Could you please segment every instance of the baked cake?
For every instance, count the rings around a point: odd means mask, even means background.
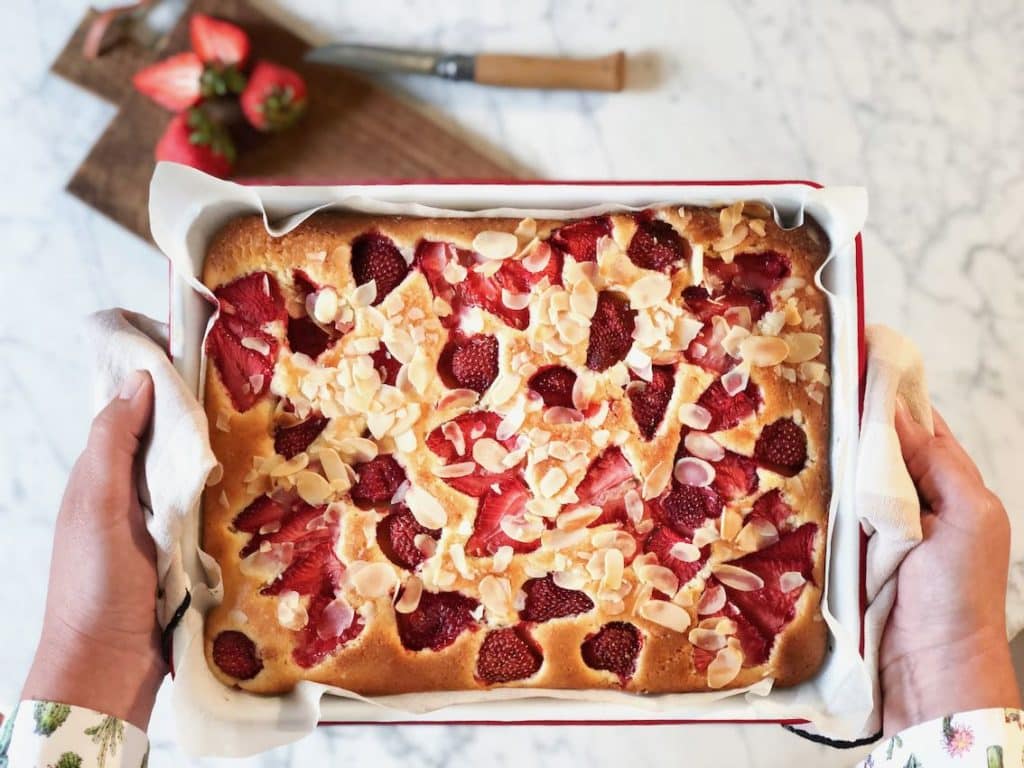
[[[226,224],[209,246],[202,277],[221,307],[206,340],[205,404],[213,448],[221,464],[203,500],[203,545],[223,570],[223,602],[206,615],[205,642],[211,669],[225,683],[260,693],[282,693],[308,679],[369,695],[511,686],[677,693],[745,686],[768,676],[787,686],[813,675],[825,653],[826,631],[820,612],[829,488],[829,331],[825,298],[812,279],[830,247],[816,222],[781,230],[764,204],[742,202],[723,208],[673,207],[571,220],[383,217],[320,212],[283,237],[270,237],[258,215]]]

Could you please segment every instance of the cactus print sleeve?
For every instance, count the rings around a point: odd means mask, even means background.
[[[146,734],[138,728],[115,717],[81,707],[50,701],[22,701],[19,706],[0,727],[0,768],[145,768],[148,762],[148,740]]]
[[[948,766],[959,768],[1021,768],[1024,764],[1024,711],[1016,709],[1004,709],[990,708],[959,713],[913,726],[880,743],[857,768],[932,768]]]

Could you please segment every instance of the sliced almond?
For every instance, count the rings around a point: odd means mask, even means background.
[[[577,528],[569,530],[557,529],[544,531],[541,536],[542,547],[556,551],[573,548],[577,546],[587,538],[587,529],[583,528]]]
[[[210,472],[205,483],[208,488],[219,484],[223,478],[224,474],[224,467],[219,461]]]
[[[653,622],[679,633],[685,632],[691,622],[689,613],[676,604],[662,600],[649,600],[640,607],[640,615]]]
[[[273,467],[269,474],[272,477],[285,477],[293,475],[307,467],[309,463],[309,457],[307,453],[301,452],[286,461],[280,463]]]
[[[659,591],[670,596],[674,595],[679,590],[679,579],[672,570],[664,566],[652,564],[638,566],[634,565],[634,571],[641,582],[648,584]]]
[[[722,375],[721,380],[723,388],[728,395],[732,397],[745,390],[749,382],[749,372],[750,368],[748,363],[744,361]]]
[[[712,437],[706,433],[699,431],[692,431],[687,433],[684,442],[687,451],[697,457],[712,462],[720,461],[725,455],[725,449]]]
[[[355,307],[368,307],[373,304],[377,296],[377,287],[375,278],[357,287],[351,294],[350,303]]]
[[[486,470],[493,473],[498,474],[505,470],[503,463],[508,454],[507,449],[495,440],[491,438],[481,438],[474,443],[472,451],[474,461]]]
[[[541,479],[539,486],[539,491],[543,497],[551,498],[558,494],[566,484],[568,478],[564,470],[559,467],[550,467]]]
[[[602,548],[614,548],[621,552],[626,558],[630,558],[635,554],[637,545],[634,537],[625,531],[618,529],[612,530],[600,531],[592,536],[592,543],[595,547]]]
[[[709,652],[715,652],[725,647],[727,643],[727,638],[714,630],[698,627],[696,627],[690,630],[688,637],[690,643],[696,647]]]
[[[670,277],[661,273],[650,273],[643,276],[634,282],[628,289],[630,304],[633,309],[644,309],[661,304],[667,299],[672,287]]]
[[[332,489],[328,481],[318,474],[313,472],[304,470],[295,475],[296,489],[299,495],[304,501],[312,506],[317,506],[325,502],[332,495]]]
[[[674,470],[673,463],[668,459],[663,459],[656,464],[649,472],[644,480],[643,495],[644,499],[649,499],[654,498],[660,495],[668,485]]]
[[[705,525],[695,531],[693,537],[693,544],[699,548],[703,548],[704,546],[720,539],[719,532],[716,527]]]
[[[433,470],[433,474],[440,478],[449,479],[465,477],[471,474],[475,469],[477,465],[473,462],[460,462],[452,464],[445,465],[438,467]]]
[[[744,525],[735,538],[735,542],[738,547],[747,552],[758,551],[772,545],[779,540],[779,535],[775,525],[770,521],[759,517],[755,517]]]
[[[782,336],[788,346],[788,355],[784,358],[787,363],[802,363],[815,359],[820,353],[823,346],[823,339],[820,335],[813,333],[795,333]]]
[[[401,596],[394,606],[397,613],[405,614],[409,614],[417,609],[423,589],[423,582],[416,576],[414,575],[409,577],[404,586]]]
[[[779,583],[781,591],[785,593],[791,592],[803,586],[807,581],[800,571],[786,571],[779,576]]]
[[[497,573],[504,572],[512,562],[514,551],[512,547],[508,545],[502,545],[494,554],[492,560],[492,570]]]
[[[505,288],[501,288],[501,300],[504,305],[510,309],[515,310],[521,310],[525,309],[529,306],[531,299],[531,293],[514,293]]]
[[[270,351],[270,346],[266,342],[259,338],[255,337],[243,337],[241,340],[241,345],[245,348],[256,352],[261,355],[269,355]]]
[[[437,549],[437,542],[431,535],[421,533],[415,535],[413,541],[414,545],[425,557],[429,558],[433,556]]]
[[[277,616],[279,624],[286,629],[297,631],[305,627],[308,622],[308,614],[306,608],[301,604],[299,593],[292,590],[286,590],[279,595],[277,603]]]
[[[719,689],[731,683],[737,676],[741,668],[743,660],[743,654],[738,645],[729,644],[724,648],[720,649],[708,667],[707,672],[708,686],[713,689]]]
[[[515,231],[515,235],[520,239],[529,241],[535,237],[537,233],[537,224],[536,220],[530,217],[526,217],[519,222]]]
[[[644,512],[644,505],[639,493],[632,489],[627,491],[624,497],[624,503],[627,519],[634,525],[640,521]]]
[[[699,561],[701,557],[701,549],[691,543],[683,541],[679,541],[672,545],[669,551],[670,556],[683,562],[690,563]]]
[[[546,409],[543,418],[544,423],[555,426],[582,422],[584,418],[582,413],[576,409],[559,406],[555,406]]]
[[[510,583],[506,578],[487,575],[480,581],[478,586],[481,602],[488,612],[500,618],[507,616],[513,611],[513,607]]]
[[[528,246],[529,252],[521,259],[521,263],[528,272],[535,274],[542,272],[548,266],[552,253],[551,248],[548,244],[538,242],[531,247]]]
[[[764,588],[764,581],[756,574],[743,568],[726,563],[722,563],[712,566],[712,573],[725,585],[741,591],[754,591]]]
[[[723,512],[720,519],[720,538],[725,541],[732,541],[737,537],[743,526],[743,515],[737,508],[727,507]]]
[[[506,515],[500,519],[499,527],[509,538],[522,543],[530,543],[540,539],[546,528],[542,520],[532,515],[525,515],[521,517],[516,515]]]
[[[710,425],[712,416],[709,410],[695,403],[685,403],[679,407],[678,418],[682,424],[697,430],[704,430]]]
[[[329,324],[334,322],[338,315],[339,311],[338,293],[331,286],[326,286],[316,292],[313,302],[313,316],[316,321],[322,324]]]
[[[786,341],[779,337],[773,336],[749,336],[741,341],[739,345],[740,354],[743,360],[756,367],[771,367],[786,361],[790,353],[790,349]]]
[[[607,590],[618,590],[622,584],[622,580],[624,565],[624,560],[622,551],[612,548],[604,550],[604,569],[600,587],[602,591]]]
[[[727,597],[725,590],[720,584],[715,584],[706,587],[698,601],[697,608],[698,614],[703,615],[716,613],[724,608]]]
[[[513,233],[486,230],[478,233],[473,240],[472,249],[486,259],[499,261],[515,256],[519,246],[518,238]]]
[[[571,507],[557,515],[556,522],[556,528],[563,530],[574,530],[580,528],[584,528],[597,519],[603,514],[603,510],[600,506],[583,504]]]
[[[391,590],[397,583],[397,578],[394,568],[389,564],[381,562],[368,563],[354,571],[350,570],[350,576],[355,590],[362,596],[368,598],[382,597],[389,594]]]
[[[714,467],[705,460],[694,457],[683,457],[674,466],[673,475],[678,482],[685,485],[691,485],[701,487],[707,487],[714,481],[716,474]]]
[[[426,528],[435,530],[443,528],[447,522],[447,513],[435,497],[425,490],[417,486],[411,486],[405,496],[405,502],[418,523]]]

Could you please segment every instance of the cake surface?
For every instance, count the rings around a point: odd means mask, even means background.
[[[283,237],[270,237],[258,215],[230,220],[209,245],[202,279],[218,298],[221,311],[206,340],[205,404],[213,449],[222,467],[204,494],[202,544],[223,570],[223,601],[205,616],[205,645],[211,668],[223,682],[259,693],[283,693],[305,678],[368,695],[513,686],[667,692],[743,687],[768,676],[787,686],[812,676],[825,654],[826,628],[820,613],[829,495],[829,333],[826,301],[812,279],[829,252],[828,238],[813,220],[783,231],[761,203],[739,203],[723,208],[675,207],[573,220],[382,217],[320,212]]]

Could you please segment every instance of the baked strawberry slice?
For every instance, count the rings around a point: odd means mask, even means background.
[[[327,528],[309,528],[315,519],[323,515],[324,507],[313,507],[298,499],[293,500],[286,510],[282,503],[268,498],[268,502],[261,503],[258,508],[251,505],[236,518],[235,527],[241,522],[247,530],[251,528],[253,534],[238,555],[244,558],[258,550],[264,541],[274,544],[289,543],[299,545],[304,549],[310,549],[330,539],[331,533]],[[278,509],[283,513],[275,518],[269,516]],[[262,517],[271,517],[262,523]]]
[[[518,476],[513,476],[503,480],[496,489],[489,489],[479,501],[473,532],[465,546],[466,554],[477,557],[493,556],[501,547],[508,546],[518,553],[532,552],[539,547],[541,541],[521,542],[510,537],[501,527],[502,520],[508,517],[516,518],[524,516],[526,505],[532,495],[524,480]]]
[[[397,505],[393,511],[380,520],[377,526],[377,543],[387,558],[400,567],[414,571],[426,558],[426,554],[416,545],[415,538],[420,535],[425,535],[437,541],[441,534],[440,530],[426,528],[418,523],[409,509],[404,505]]]
[[[626,254],[634,264],[642,268],[671,273],[678,269],[679,263],[690,255],[690,245],[674,228],[670,223],[652,217],[648,211],[637,215],[637,228],[627,248]]]
[[[362,617],[352,611],[351,607],[342,601],[334,599],[332,592],[321,592],[311,597],[307,608],[308,620],[306,625],[298,634],[292,657],[300,667],[309,668],[314,666],[359,635],[364,627]]]
[[[527,258],[514,258],[506,259],[502,266],[493,277],[499,288],[505,288],[512,293],[528,293],[532,287],[546,278],[551,285],[562,285],[563,254],[546,243],[540,243],[531,250]]]
[[[221,631],[214,639],[212,650],[212,657],[214,662],[226,675],[239,680],[248,680],[253,678],[262,670],[263,664],[253,641],[245,634],[236,630]]]
[[[692,536],[681,536],[666,525],[656,525],[645,539],[643,547],[644,552],[655,554],[661,564],[674,572],[681,586],[685,584],[695,577],[707,561],[710,553],[710,546],[701,547],[699,560],[687,562],[672,555],[671,551],[674,545],[680,542],[692,543]]]
[[[232,527],[238,531],[253,534],[258,533],[261,528],[280,522],[286,513],[285,508],[271,497],[265,495],[257,498],[238,514],[232,522]]]
[[[543,662],[543,658],[540,648],[521,624],[517,626],[494,630],[488,633],[479,649],[476,668],[476,677],[485,684],[506,683],[531,677],[539,670]]]
[[[382,343],[378,348],[371,356],[375,368],[380,375],[383,384],[394,386],[397,381],[397,376],[402,364],[392,356],[386,346]]]
[[[660,521],[668,526],[680,536],[691,537],[695,530],[703,526],[708,519],[715,520],[719,519],[723,510],[723,502],[718,493],[711,487],[700,487],[681,484],[673,480],[671,487],[653,506]]]
[[[631,465],[617,446],[612,446],[597,456],[589,466],[585,475],[576,488],[577,501],[566,508],[566,513],[582,506],[599,506],[602,510],[602,514],[590,524],[590,527],[616,522],[627,523],[625,496],[631,491],[640,492],[640,484]]]
[[[754,456],[760,466],[787,477],[795,476],[803,469],[807,461],[807,436],[803,429],[790,418],[782,418],[764,427],[755,444]]]
[[[416,609],[408,614],[396,613],[395,618],[400,641],[407,650],[414,651],[430,650],[439,651],[450,645],[466,630],[475,631],[479,625],[473,614],[480,604],[476,600],[457,592],[442,592],[438,593],[423,591]]]
[[[735,256],[732,265],[737,271],[731,282],[731,286],[742,290],[759,291],[766,295],[771,293],[786,278],[791,275],[791,266],[789,258],[784,255],[774,251],[766,251],[759,253],[742,253]],[[708,262],[713,264],[714,260]]]
[[[268,272],[260,271],[251,273],[221,286],[214,291],[223,314],[233,315],[258,328],[270,322],[287,318],[284,300],[276,279]]]
[[[307,450],[310,445],[321,433],[328,424],[329,419],[318,414],[311,414],[307,419],[297,424],[286,427],[276,427],[274,434],[274,451],[289,460],[296,455]]]
[[[784,528],[789,518],[793,515],[794,511],[790,505],[785,499],[780,489],[773,489],[759,497],[754,503],[748,519],[761,519],[770,522],[780,531]]]
[[[675,367],[670,365],[659,365],[653,367],[652,381],[647,382],[632,374],[633,380],[627,388],[627,393],[632,406],[632,413],[642,437],[647,441],[652,440],[663,419],[672,396],[675,382]]]
[[[357,285],[362,285],[374,280],[376,284],[376,296],[372,304],[378,304],[405,279],[410,270],[409,266],[392,240],[379,232],[371,231],[358,236],[351,244],[351,267]]]
[[[470,267],[467,277],[455,286],[455,307],[476,306],[496,316],[509,326],[518,330],[524,330],[529,324],[529,308],[515,309],[507,305],[502,294],[503,285],[498,281],[497,276],[487,277]],[[514,293],[525,293],[529,289],[525,288]]]
[[[294,352],[305,354],[315,361],[322,353],[332,345],[334,340],[330,334],[314,322],[310,317],[293,318],[289,317],[287,327],[287,336],[290,349]]]
[[[406,479],[406,472],[391,454],[380,454],[369,461],[359,464],[354,467],[358,479],[350,491],[351,498],[356,505],[365,509],[389,505],[401,485]]]
[[[522,587],[526,595],[524,608],[518,613],[523,621],[539,623],[589,612],[595,607],[593,601],[583,591],[566,589],[555,584],[552,575],[527,580]]]
[[[749,310],[753,322],[758,321],[770,308],[770,302],[768,298],[763,292],[732,287],[712,298],[703,286],[690,286],[683,290],[683,299],[688,308],[702,321],[707,322],[714,316],[724,315],[730,308],[745,307]]]
[[[570,255],[578,262],[596,262],[597,250],[597,243],[601,237],[612,235],[612,222],[608,216],[596,216],[571,222],[552,231],[548,239],[552,246],[564,253]]]
[[[460,388],[471,389],[482,395],[497,378],[499,349],[496,337],[490,335],[478,334],[467,337],[457,332],[452,332],[449,341],[442,350],[438,363],[438,372],[446,386],[453,389]]]
[[[275,581],[259,590],[262,595],[276,596],[287,591],[294,591],[302,595],[314,595],[322,591],[332,591],[338,588],[342,573],[342,566],[334,552],[333,542],[327,541],[310,550],[296,554],[291,563]]]
[[[468,411],[431,431],[426,438],[427,447],[447,464],[475,463],[470,473],[462,476],[445,478],[446,482],[458,491],[477,498],[491,492],[492,486],[513,477],[518,471],[513,467],[502,473],[491,472],[474,461],[473,450],[477,441],[484,438],[495,440],[502,417],[495,413],[487,411]],[[514,435],[498,443],[509,451],[515,449],[516,439]]]
[[[751,458],[726,450],[725,455],[720,461],[713,463],[716,473],[712,486],[722,498],[728,501],[735,500],[753,494],[757,490],[759,483],[757,472],[757,463]]]
[[[211,328],[206,341],[207,354],[214,364],[236,410],[246,412],[268,392],[273,374],[273,366],[277,353],[277,340],[231,315],[222,315]]]
[[[733,368],[739,361],[728,354],[722,346],[721,342],[725,335],[711,323],[706,323],[701,330],[688,346],[685,352],[687,360],[710,371],[721,374]]]
[[[529,389],[538,393],[547,407],[555,407],[574,408],[572,392],[578,376],[569,368],[559,365],[544,366],[531,376],[528,383]]]
[[[636,312],[632,310],[625,296],[611,291],[603,291],[598,294],[596,310],[591,320],[590,333],[586,358],[587,367],[596,371],[603,371],[624,359],[632,346]]]
[[[705,431],[710,432],[731,429],[748,417],[756,413],[762,402],[759,386],[751,379],[745,389],[732,396],[726,392],[720,380],[716,380],[701,394],[696,404],[706,409],[711,415],[711,419]]]
[[[445,268],[450,262],[454,261],[467,268],[474,262],[472,252],[458,249],[450,243],[422,240],[417,245],[414,258],[414,264],[420,269],[428,283],[434,296],[452,304],[455,294],[454,284],[448,282],[444,273]],[[442,318],[442,321],[448,320],[450,318]]]
[[[132,80],[135,89],[161,106],[177,114],[197,104],[202,98],[200,82],[204,67],[202,61],[195,53],[190,51],[166,58],[135,73]]]
[[[725,585],[728,599],[768,642],[769,653],[775,638],[794,617],[796,603],[802,593],[805,583],[813,580],[814,552],[817,538],[818,526],[813,523],[806,523],[795,530],[783,533],[775,544],[732,561],[731,565],[743,568],[759,576],[765,585],[759,589],[746,591]],[[805,581],[795,586],[782,583],[781,577],[787,573],[800,575]],[[783,586],[788,587],[788,591],[783,591]]]
[[[593,669],[609,671],[617,675],[623,686],[635,672],[636,664],[643,642],[642,634],[638,628],[628,622],[617,621],[606,624],[597,632],[587,637],[581,646],[581,653],[584,663]]]
[[[710,618],[714,616],[728,617],[737,624],[737,630],[735,636],[739,640],[744,657],[743,662],[744,667],[756,666],[766,662],[770,654],[775,636],[767,635],[746,618],[734,604],[728,602],[722,610],[715,614],[702,618]],[[705,673],[708,667],[715,657],[716,653],[707,651],[695,646],[693,656],[694,665],[699,672]],[[709,587],[719,583],[712,577],[708,582]]]

